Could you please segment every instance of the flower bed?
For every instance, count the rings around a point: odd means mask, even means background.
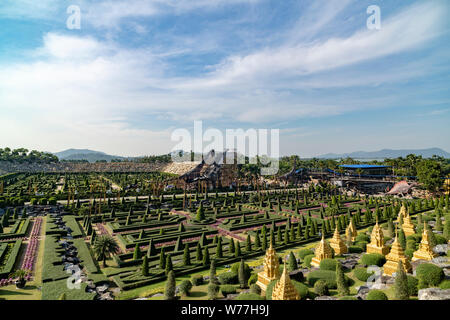
[[[28,281],[31,280],[31,275],[34,268],[35,263],[38,250],[39,240],[39,236],[41,231],[42,219],[41,217],[37,217],[33,225],[30,235],[29,241],[22,264],[21,269],[27,270],[28,273],[25,279]]]

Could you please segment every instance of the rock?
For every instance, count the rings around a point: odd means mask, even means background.
[[[360,286],[358,287],[357,288],[357,293],[356,298],[360,299],[365,300],[365,299],[367,295],[370,290],[371,289],[367,286]]]
[[[447,244],[439,244],[441,245],[436,245],[433,249],[434,252],[441,255],[446,255],[446,254],[449,249],[449,245]]]
[[[313,300],[337,300],[337,298],[336,297],[328,296],[320,296],[318,297],[317,297]]]
[[[96,291],[100,294],[104,293],[106,290],[107,292],[107,290],[109,286],[107,285],[102,285],[104,286],[100,286],[96,287]]]
[[[422,289],[418,291],[418,296],[419,300],[450,300],[450,289],[442,290],[444,289],[434,288],[429,288],[425,289]]]

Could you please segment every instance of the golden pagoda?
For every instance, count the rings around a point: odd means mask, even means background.
[[[377,218],[376,223],[376,224],[373,229],[371,235],[371,241],[366,247],[366,252],[369,253],[375,253],[385,255],[389,253],[389,248],[385,245],[383,232],[381,228],[378,223],[378,219]]]
[[[299,295],[297,291],[291,281],[291,280],[287,271],[286,263],[284,261],[284,269],[280,278],[275,285],[272,294],[272,300],[299,300]]]
[[[391,249],[389,253],[386,257],[387,262],[383,266],[384,275],[392,276],[392,274],[396,272],[398,268],[399,261],[402,261],[403,267],[406,273],[411,272],[412,268],[410,263],[408,259],[405,255],[403,249],[398,241],[397,230],[396,231],[395,239],[392,245]]]
[[[424,226],[422,234],[422,239],[419,246],[419,249],[413,253],[413,256],[412,261],[421,260],[431,260],[437,256],[438,255],[433,252],[431,245],[430,247],[429,238],[429,232],[427,229],[426,222],[424,222]]]
[[[348,252],[348,249],[344,242],[341,238],[338,229],[337,225],[333,236],[333,237],[330,241],[330,245],[334,250],[335,254],[338,255],[344,254]]]
[[[406,216],[404,217],[402,226],[401,226],[404,232],[406,237],[410,235],[416,234],[415,233],[415,229],[414,225],[411,221],[411,219],[409,213],[406,213]]]
[[[406,218],[407,214],[407,210],[405,204],[403,203],[398,215],[397,222],[400,222],[400,217],[402,216],[403,219]]]
[[[325,241],[324,237],[324,233],[322,233],[322,238],[319,244],[315,250],[315,257],[313,257],[311,262],[311,266],[319,267],[320,266],[320,262],[325,259],[332,258],[332,251],[330,245]]]
[[[346,229],[346,232],[345,232],[347,239],[351,236],[351,240],[353,243],[356,239],[357,234],[358,234],[355,226],[354,223],[353,218],[350,223]]]
[[[261,289],[261,295],[265,295],[266,290],[269,283],[273,280],[278,279],[279,275],[279,266],[278,257],[273,247],[272,242],[270,242],[270,246],[267,250],[264,260],[264,271],[258,272],[258,279],[256,283]]]

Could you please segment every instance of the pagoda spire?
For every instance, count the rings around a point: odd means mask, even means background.
[[[429,232],[427,229],[426,222],[424,222],[423,232],[422,233],[422,238],[419,247],[419,249],[413,253],[413,256],[412,261],[421,260],[426,260],[430,261],[431,260],[437,256],[437,254],[433,252],[429,239]]]
[[[284,268],[281,276],[279,280],[275,285],[275,286],[272,293],[272,300],[299,300],[299,295],[293,284],[287,271],[286,262],[284,258]]]
[[[398,235],[397,228],[395,228],[395,238],[392,244],[391,249],[389,253],[386,257],[387,262],[383,266],[383,270],[385,275],[392,276],[397,270],[400,260],[406,273],[410,272],[412,269],[411,265],[408,259],[404,253],[404,251],[400,244],[398,240]]]

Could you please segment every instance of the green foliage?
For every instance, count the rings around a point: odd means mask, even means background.
[[[250,293],[260,295],[261,293],[261,288],[256,284],[254,283],[250,285]]]
[[[353,272],[354,276],[359,280],[365,282],[369,279],[368,278],[375,272],[368,273],[367,271],[367,268],[355,268]]]
[[[288,271],[293,271],[298,269],[298,266],[297,261],[293,252],[292,251],[289,253],[288,264]]]
[[[417,296],[418,292],[418,282],[419,282],[417,278],[413,276],[407,275],[407,279],[408,291],[409,296]]]
[[[370,290],[366,298],[366,300],[388,300],[388,298],[384,292],[380,290]]]
[[[336,265],[336,281],[338,293],[341,296],[346,296],[350,294],[350,291],[348,285],[348,281],[345,276],[343,272],[342,267],[340,262],[339,261]]]
[[[221,273],[218,277],[220,284],[237,284],[238,282],[238,275],[236,272],[230,271],[229,272]]]
[[[320,270],[326,270],[335,271],[336,269],[337,261],[334,259],[323,259],[320,263],[320,267],[319,265]]]
[[[203,276],[201,275],[193,275],[191,278],[191,282],[193,286],[199,286],[203,284],[204,282]]]
[[[239,264],[238,274],[238,278],[241,290],[247,287],[247,283],[249,278],[248,273],[248,272],[245,267],[246,265],[243,259],[241,259],[241,261]]]
[[[220,287],[220,291],[224,297],[227,297],[228,294],[235,294],[236,292],[236,287],[232,285],[221,285]]]
[[[314,254],[310,254],[306,256],[305,256],[303,260],[303,264],[304,266],[309,268],[310,266],[311,268],[311,262],[314,257]]]
[[[361,260],[361,262],[365,265],[369,266],[374,265],[381,267],[385,264],[386,260],[384,256],[380,254],[374,253],[370,253],[372,254],[366,254],[362,255]]]
[[[419,280],[419,281],[421,288],[426,287],[437,287],[443,279],[444,279],[445,275],[442,269],[439,267],[433,264],[428,263],[424,263],[417,266],[416,271],[416,275]]]
[[[180,284],[179,286],[179,290],[182,296],[189,296],[190,292],[191,288],[192,290],[192,285],[191,281],[187,280],[183,280]]]
[[[443,184],[443,180],[441,178],[442,174],[442,170],[439,162],[434,161],[430,159],[424,159],[419,162],[416,166],[418,181],[424,185],[426,189],[432,192],[436,191]]]
[[[208,287],[208,295],[209,299],[214,300],[217,298],[217,294],[218,294],[220,289],[219,285],[215,284],[209,284]]]
[[[147,276],[149,275],[148,272],[148,267],[149,269],[148,263],[148,259],[146,255],[144,255],[142,266],[142,274],[143,276]]]
[[[450,280],[444,280],[440,283],[439,288],[445,290],[450,289]]]
[[[329,290],[327,284],[328,283],[324,280],[318,280],[314,285],[314,293],[320,296],[330,295],[329,294]]]
[[[397,300],[408,300],[409,298],[409,292],[407,276],[404,270],[402,261],[400,261],[397,268],[395,280],[394,285],[394,295]]]
[[[337,288],[336,277],[336,273],[335,271],[323,270],[315,270],[310,272],[307,276],[307,281],[310,286],[314,286],[315,282],[319,280],[325,280],[327,283],[329,289],[335,289]]]
[[[241,294],[237,296],[234,300],[265,300],[264,297],[261,296],[257,294],[251,293],[241,293]]]
[[[310,255],[314,255],[314,252],[310,249],[301,249],[300,251],[299,249],[297,256],[302,260],[304,260],[306,256]]]
[[[165,288],[164,295],[165,300],[171,300],[175,299],[176,295],[176,288],[175,275],[173,271],[170,271],[168,274],[168,279],[167,279]]]

